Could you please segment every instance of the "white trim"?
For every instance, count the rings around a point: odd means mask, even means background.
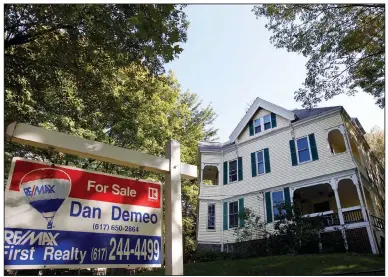
[[[14,122],[7,127],[6,134],[8,141],[41,148],[49,148],[55,151],[77,156],[94,159],[123,166],[127,166],[165,174],[170,172],[169,163],[169,159],[115,146],[96,141],[85,139],[80,137],[38,127],[23,123]],[[180,173],[183,179],[193,179],[197,178],[197,166],[183,163],[180,163]]]
[[[309,214],[304,215],[301,217],[313,217],[325,215],[332,214],[334,214],[334,211],[333,210],[329,210],[331,211],[320,212]]]
[[[284,108],[276,105],[272,103],[266,101],[258,97],[256,99],[244,116],[233,131],[231,135],[229,137],[229,141],[233,142],[234,141],[235,141],[240,134],[242,132],[249,121],[254,115],[258,109],[260,107],[264,109],[274,113],[291,121],[295,119],[295,114],[291,111]]]
[[[322,231],[324,232],[335,231],[339,230],[348,229],[356,229],[364,227],[370,227],[369,224],[369,222],[365,222],[359,222],[347,224],[345,224],[346,226],[347,227],[339,225],[327,227]]]
[[[357,210],[361,210],[361,206],[352,206],[354,207],[342,208],[342,212],[345,212]]]

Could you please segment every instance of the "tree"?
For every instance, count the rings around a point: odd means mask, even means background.
[[[254,6],[253,11],[257,17],[265,17],[269,19],[269,23],[264,26],[274,33],[269,40],[278,48],[286,48],[287,51],[300,53],[309,58],[306,65],[307,71],[307,76],[302,88],[295,92],[295,100],[303,102],[303,107],[313,107],[323,99],[327,100],[339,94],[345,93],[352,96],[360,89],[373,96],[381,108],[385,108],[385,4],[294,4],[282,5],[266,4]]]
[[[211,106],[203,107],[197,95],[190,92],[181,92],[179,84],[172,74],[155,77],[150,76],[144,68],[134,65],[119,70],[112,76],[105,76],[101,81],[108,89],[103,93],[96,92],[89,94],[90,100],[86,103],[77,87],[72,80],[60,80],[65,86],[59,91],[52,87],[40,92],[41,102],[28,102],[28,95],[19,101],[6,95],[7,107],[13,107],[5,109],[5,123],[15,120],[101,142],[158,156],[165,156],[165,144],[168,139],[175,139],[180,141],[182,162],[196,164],[197,141],[202,140],[211,141],[216,138],[216,130],[210,126],[216,116]],[[164,182],[164,175],[132,168],[124,167],[89,159],[56,153],[41,149],[10,143],[5,141],[5,178],[6,180],[12,157],[18,156],[47,162],[51,162],[114,174],[144,179],[149,179]],[[183,180],[182,185],[183,227],[185,253],[194,251],[196,223],[196,210],[198,191],[198,185],[197,180]]]
[[[99,95],[105,94],[109,87],[103,80],[114,79],[117,71],[128,66],[136,65],[146,69],[147,74],[158,75],[164,72],[163,67],[164,63],[171,61],[182,51],[180,44],[185,42],[188,24],[185,13],[181,10],[183,6],[169,5],[89,4],[63,4],[59,5],[35,4],[5,4],[4,29],[5,33],[4,44],[5,52],[4,56],[5,74],[4,83],[6,97],[12,101],[6,101],[5,109],[9,111],[13,108],[8,104],[18,102],[30,103],[26,110],[19,110],[20,113],[25,115],[25,119],[29,118],[28,114],[39,112],[32,109],[43,100],[42,91],[50,90],[62,93],[69,83],[78,88],[78,97],[84,105],[88,105],[96,100]]]
[[[385,165],[385,149],[384,138],[385,138],[383,130],[382,130],[377,126],[376,126],[372,128],[370,132],[366,134],[366,141],[367,139],[369,145],[374,153],[376,157],[382,165]]]
[[[276,221],[274,224],[274,232],[272,236],[272,248],[279,254],[293,254],[297,253],[301,254],[312,253],[319,253],[319,233],[323,231],[324,227],[322,219],[320,216],[314,217],[304,217],[301,212],[299,206],[294,204],[288,205],[283,203],[279,205],[279,210],[285,211],[280,220]]]

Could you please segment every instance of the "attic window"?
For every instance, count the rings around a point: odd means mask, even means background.
[[[261,118],[257,119],[254,121],[254,127],[255,133],[257,133],[261,132]]]
[[[270,113],[272,114],[269,114],[249,122],[249,135],[252,136],[266,130],[277,127],[276,120],[276,116],[274,113]]]
[[[271,128],[271,116],[269,115],[267,115],[263,117],[264,119],[264,130],[267,130]]]

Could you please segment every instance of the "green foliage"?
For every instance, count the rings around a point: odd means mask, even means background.
[[[117,72],[131,65],[142,66],[146,73],[156,75],[163,72],[163,64],[172,60],[183,51],[179,44],[185,42],[188,23],[181,6],[174,5],[82,4],[6,4],[4,10],[4,45],[5,49],[4,58],[5,71],[4,75],[6,124],[19,119],[26,121],[36,113],[40,114],[46,107],[39,105],[50,99],[54,103],[59,102],[64,105],[61,109],[61,113],[70,113],[74,116],[81,116],[80,109],[101,103],[100,109],[104,109],[104,102],[99,101],[112,89],[110,79],[117,79]],[[68,119],[63,118],[62,126],[71,124]],[[70,110],[76,104],[79,109]],[[23,103],[23,110],[18,104]],[[51,108],[51,112],[58,112]],[[13,117],[17,113],[17,118]]]
[[[235,228],[234,233],[235,238],[236,236],[236,243],[241,242],[259,239],[264,237],[268,234],[265,227],[265,222],[261,220],[260,216],[257,215],[253,210],[248,208],[244,208],[244,211],[239,215],[244,218],[244,226]]]
[[[272,248],[274,249],[280,248],[282,245],[284,253],[278,253],[281,254],[296,254],[315,253],[319,252],[319,235],[323,230],[324,227],[320,218],[321,217],[303,217],[297,205],[292,205],[292,206],[283,204],[280,210],[285,210],[286,214],[279,220],[275,222],[274,227],[275,231],[271,238],[273,238],[272,242],[279,245]]]
[[[385,146],[384,142],[385,138],[384,131],[382,130],[377,126],[376,126],[372,128],[372,130],[368,133],[365,136],[368,143],[376,157],[383,166],[385,165]]]
[[[194,256],[194,261],[197,262],[207,262],[214,261],[231,259],[233,255],[232,253],[223,252],[207,251],[197,251]]]
[[[354,95],[360,89],[373,96],[376,100],[376,104],[383,108],[385,104],[385,4],[355,4],[289,4],[285,5],[265,4],[255,6],[253,10],[256,16],[269,18],[269,22],[265,27],[274,33],[270,40],[278,48],[284,48],[288,51],[300,53],[309,58],[307,65],[307,76],[304,83],[304,87],[295,92],[295,100],[303,102],[304,107],[313,107],[323,99],[327,100],[339,94],[345,93],[349,95]]]
[[[114,78],[107,77],[102,80],[110,89],[101,94],[96,92],[87,96],[94,100],[86,103],[81,92],[69,80],[61,92],[51,88],[41,91],[40,101],[31,103],[22,101],[18,102],[6,96],[7,108],[5,112],[5,122],[19,121],[97,141],[158,156],[165,156],[165,144],[168,139],[178,140],[181,144],[181,158],[184,163],[196,164],[197,141],[202,140],[211,140],[215,138],[216,130],[210,127],[215,117],[215,113],[210,106],[202,107],[201,102],[196,94],[188,92],[182,93],[178,84],[171,73],[167,76],[151,77],[138,66],[130,66],[115,73]],[[19,156],[47,162],[70,165],[85,169],[138,178],[156,180],[164,182],[164,175],[142,171],[138,169],[128,168],[88,159],[57,153],[51,153],[45,150],[10,143],[5,141],[5,180],[8,174],[12,157]],[[182,192],[184,247],[185,253],[193,252],[195,248],[196,213],[198,189],[196,180],[182,180]],[[26,111],[30,107],[37,112],[24,114],[18,111]]]
[[[284,204],[278,208],[285,211],[284,215],[274,223],[274,232],[267,231],[266,225],[255,212],[249,209],[245,208],[245,223],[244,227],[240,227],[235,230],[234,235],[237,239],[233,249],[243,258],[259,256],[276,255],[294,254],[315,253],[319,253],[319,233],[323,230],[323,226],[319,217],[310,218],[302,216],[296,206],[288,206]]]

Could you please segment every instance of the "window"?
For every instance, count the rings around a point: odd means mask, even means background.
[[[236,181],[237,181],[237,176],[238,172],[237,165],[237,160],[234,160],[229,162],[229,183]]]
[[[260,151],[256,153],[257,157],[258,174],[259,175],[265,173],[264,156],[264,151],[262,151],[264,150]]]
[[[234,201],[229,203],[229,228],[239,227],[238,226],[238,201]]]
[[[297,147],[298,157],[299,163],[307,162],[311,160],[310,149],[309,142],[307,137],[305,137],[297,139]]]
[[[215,204],[209,204],[208,207],[208,218],[207,229],[210,230],[215,230]]]
[[[268,115],[264,116],[264,130],[267,130],[271,128],[271,115]]]
[[[282,206],[284,203],[284,196],[283,191],[275,191],[277,192],[272,192],[272,206],[273,210],[274,220],[278,220],[282,218],[280,217],[286,213],[286,212],[284,208]]]
[[[261,121],[260,123],[261,118],[257,119],[254,121],[254,126],[255,134],[261,132]]]
[[[254,132],[255,134],[259,133],[263,130],[267,130],[272,128],[272,123],[271,114],[269,114],[265,116],[254,120]]]

